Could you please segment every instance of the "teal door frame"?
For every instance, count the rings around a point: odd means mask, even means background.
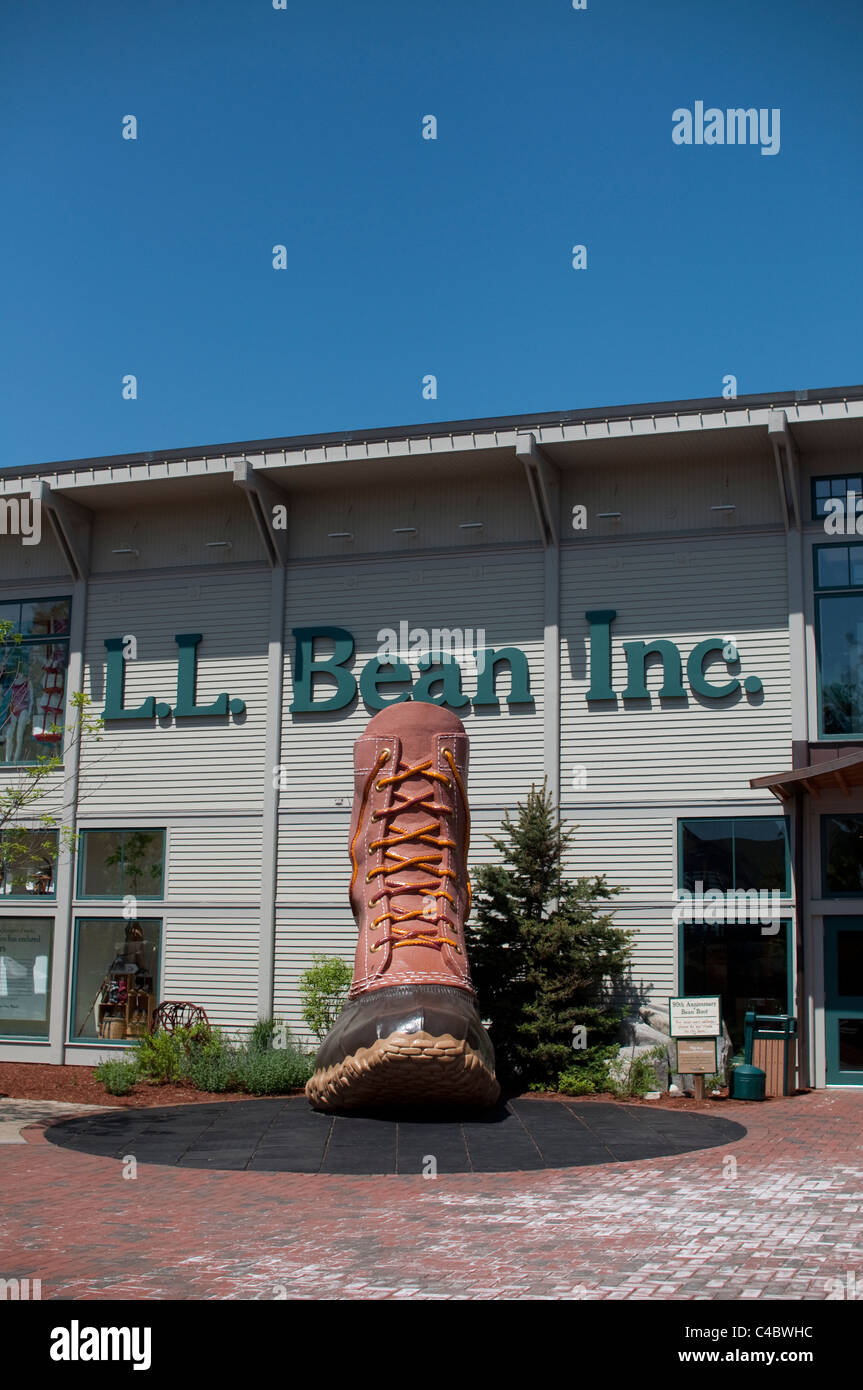
[[[863,933],[863,917],[837,915],[824,918],[825,1021],[826,1041],[826,1081],[828,1085],[863,1086],[863,1060],[858,1070],[840,1069],[840,1019],[863,1020],[863,995],[845,995],[841,993],[842,982],[838,978],[838,932],[851,930]]]

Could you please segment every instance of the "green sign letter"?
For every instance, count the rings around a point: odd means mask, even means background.
[[[300,713],[337,710],[346,707],[356,694],[357,686],[354,677],[345,667],[354,659],[354,640],[350,633],[338,627],[325,625],[313,628],[294,628],[293,633],[296,640],[296,652],[293,675],[294,687],[294,698],[290,707],[291,712]],[[327,699],[316,702],[313,698],[313,679],[316,675],[329,677],[336,682],[336,692]],[[314,644],[317,637],[330,638],[334,643],[335,649],[332,657],[315,659]]]

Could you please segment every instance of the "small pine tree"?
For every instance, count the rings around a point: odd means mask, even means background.
[[[574,830],[564,831],[545,783],[540,790],[533,786],[515,821],[506,812],[501,838],[491,840],[504,862],[474,870],[475,900],[474,922],[467,927],[467,943],[473,976],[496,1053],[498,1072],[505,1084],[556,1085],[558,1074],[573,1063],[572,1033],[576,1025],[586,1026],[588,1047],[601,1046],[614,1040],[620,1016],[605,999],[608,984],[622,977],[631,952],[630,933],[613,926],[611,913],[599,909],[621,890],[607,886],[605,875],[565,880],[561,864]]]

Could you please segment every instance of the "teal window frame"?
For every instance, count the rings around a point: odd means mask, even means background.
[[[14,635],[6,643],[24,648],[41,645],[50,645],[63,646],[65,651],[64,677],[68,671],[71,628],[72,594],[55,594],[54,595],[8,599],[0,597],[0,608],[17,604],[19,609],[18,630],[21,637],[20,643],[14,642]],[[26,637],[20,634],[21,619],[21,611],[27,604],[49,604],[56,602],[68,602],[70,631],[62,635],[40,634]],[[38,758],[17,763],[3,763],[2,766],[12,768],[39,767]],[[62,736],[58,744],[62,764],[55,770],[60,773],[63,769],[62,755],[63,743]],[[65,734],[65,718],[62,725]]]
[[[732,827],[732,891],[736,891],[736,864],[734,827],[737,822],[748,823],[763,821],[782,822],[785,836],[785,886],[780,892],[780,897],[791,900],[792,894],[789,817],[782,816],[730,816],[719,813],[711,816],[679,817],[677,824],[678,828],[677,881],[678,890],[683,889],[683,839],[684,827],[692,824],[722,820],[729,821]],[[771,891],[766,888],[758,891]]]
[[[53,834],[56,838],[56,849],[53,863],[54,867],[51,890],[43,894],[29,893],[7,893],[0,887],[0,905],[7,903],[12,904],[46,902],[51,903],[56,901],[57,890],[56,877],[57,863],[59,852],[59,831],[53,831],[49,828],[44,830],[33,830],[32,833],[46,836]],[[5,832],[0,832],[0,864],[4,860],[3,843]],[[29,826],[24,828],[30,830]]]
[[[843,742],[855,741],[863,736],[863,722],[858,729],[828,734],[824,731],[822,687],[823,689],[822,672],[821,611],[820,599],[843,594],[858,596],[863,606],[863,585],[851,585],[850,580],[850,559],[849,564],[849,583],[845,585],[821,586],[818,579],[820,552],[838,547],[848,548],[855,545],[863,549],[863,536],[859,540],[850,537],[829,543],[814,544],[812,548],[812,576],[814,607],[814,626],[816,653],[816,689],[818,724],[818,737],[820,741]]]
[[[31,1043],[41,1047],[50,1042],[51,1016],[51,998],[53,983],[53,970],[57,919],[55,913],[35,913],[25,915],[34,919],[50,921],[50,949],[47,967],[48,995],[46,1029],[44,1033],[15,1034],[3,1031],[2,1019],[0,1021],[0,1044],[13,1043]],[[10,912],[9,916],[19,916]]]
[[[95,919],[91,914],[83,913],[75,916],[72,943],[72,965],[69,996],[67,1003],[67,1034],[66,1045],[84,1048],[96,1048],[102,1050],[109,1048],[127,1048],[136,1044],[138,1038],[116,1039],[86,1039],[73,1036],[75,1021],[75,1006],[77,998],[78,952],[82,923],[94,920],[107,921],[126,921],[115,914],[100,914]],[[141,916],[136,920],[146,922],[159,922],[159,942],[156,967],[153,978],[157,1002],[161,1002],[161,982],[164,947],[164,916]]]
[[[836,498],[841,499],[844,506],[848,492],[854,491],[858,499],[863,498],[863,475],[858,474],[836,475],[832,474],[815,476],[810,481],[810,493],[812,520],[823,521],[825,517],[825,512],[819,509],[826,501]],[[837,482],[841,484],[841,491],[831,490],[828,498],[820,499],[816,496],[816,484],[828,482],[832,487]],[[856,489],[849,486],[852,482],[857,484]]]
[[[165,902],[167,833],[165,827],[152,826],[116,827],[90,827],[80,831],[80,838],[76,876],[76,900],[84,902],[94,902],[113,903],[122,902],[125,894],[88,894],[83,891],[86,857],[86,838],[90,833],[119,834],[153,833],[162,835],[162,876],[161,893],[149,894],[139,892],[134,895],[139,901],[152,902]]]
[[[863,814],[852,812],[846,813],[838,812],[820,814],[821,881],[821,897],[826,900],[847,900],[863,898],[863,887],[855,891],[829,891],[827,885],[827,843],[828,821],[839,819],[859,819],[863,823]]]

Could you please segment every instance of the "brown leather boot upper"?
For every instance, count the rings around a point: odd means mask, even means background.
[[[467,868],[469,817],[467,798],[468,737],[458,716],[438,705],[408,701],[388,707],[373,717],[354,749],[355,791],[349,842],[352,867],[350,898],[359,931],[351,998],[372,990],[395,985],[428,984],[457,986],[473,994],[465,948],[464,925],[471,905]]]

